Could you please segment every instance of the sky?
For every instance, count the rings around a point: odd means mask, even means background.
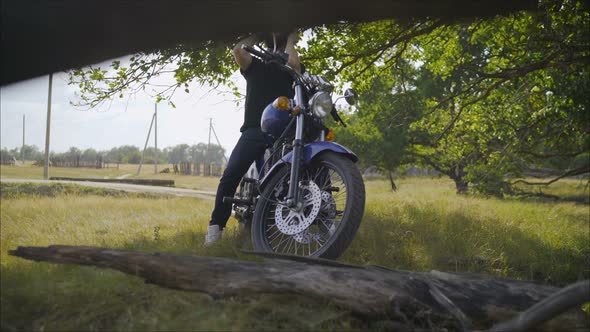
[[[68,85],[66,71],[53,74],[50,141],[50,151],[63,152],[74,146],[83,150],[91,148],[101,151],[124,145],[134,145],[142,149],[145,143],[154,110],[154,98],[145,93],[139,93],[128,98],[117,99],[96,109],[84,110],[69,104],[79,100],[76,96],[77,87]],[[217,90],[207,86],[199,86],[194,83],[189,86],[189,94],[179,88],[172,99],[175,109],[164,101],[158,104],[158,149],[185,143],[191,145],[201,142],[207,143],[209,136],[209,119],[212,119],[213,127],[228,156],[239,138],[244,115],[243,102],[236,106],[235,97],[226,91],[230,89],[221,85]],[[22,146],[23,116],[25,114],[25,145],[35,145],[44,152],[47,114],[48,88],[48,75],[0,87],[0,120],[1,126],[0,147],[11,149]],[[246,82],[237,69],[231,78],[241,94],[245,96]],[[156,78],[155,84],[172,85],[176,82],[171,74]],[[310,32],[306,31],[297,46],[306,47]],[[93,66],[98,66],[107,69],[114,59]],[[117,59],[124,66],[130,56],[125,56]],[[148,146],[154,146],[154,135],[152,130]],[[344,106],[345,102],[341,99],[336,105]],[[211,139],[212,143],[217,142],[212,134]]]
[[[76,101],[76,87],[67,85],[67,73],[62,72],[53,74],[52,97],[50,151],[63,152],[74,146],[82,149],[93,148],[97,150],[106,150],[116,146],[133,145],[143,148],[154,110],[154,98],[142,93],[129,98],[118,99],[98,109],[84,110],[70,105],[70,101]],[[183,143],[194,144],[208,141],[209,131],[209,119],[212,118],[213,126],[221,143],[228,155],[240,136],[239,129],[243,121],[243,103],[237,106],[233,95],[225,93],[228,89],[223,87],[213,91],[210,87],[193,85],[188,94],[179,88],[173,99],[176,108],[169,106],[165,101],[158,103],[158,147],[162,148]],[[0,87],[0,117],[1,127],[0,146],[10,149],[22,146],[23,114],[25,117],[25,144],[38,146],[41,151],[44,151],[47,113],[48,87],[48,76],[44,76]],[[245,81],[237,71],[231,78],[236,82],[242,93],[245,93]],[[159,83],[174,83],[173,77],[160,77]],[[148,146],[154,146],[154,136],[152,132]],[[213,135],[211,139],[214,144],[215,140]],[[109,64],[110,60],[102,64]]]

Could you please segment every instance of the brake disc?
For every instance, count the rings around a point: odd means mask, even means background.
[[[322,191],[321,196],[322,203],[321,206],[320,211],[325,218],[317,223],[321,231],[325,234],[328,238],[334,234],[336,228],[334,223],[334,219],[336,216],[336,203],[330,192]],[[310,233],[308,229],[306,229],[301,232],[293,235],[293,239],[299,243],[305,244],[309,244],[313,240],[319,241],[322,239],[322,235],[318,233]]]
[[[310,181],[306,184],[301,186],[301,194],[303,198],[302,202],[303,204],[301,209],[297,211],[290,209],[286,206],[280,204],[275,210],[275,222],[277,227],[283,234],[290,235],[294,235],[302,232],[310,226],[319,214],[322,201],[322,194],[320,188],[312,181]]]

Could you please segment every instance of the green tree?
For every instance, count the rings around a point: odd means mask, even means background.
[[[121,150],[120,149],[116,147],[115,147],[105,153],[106,156],[106,160],[109,162],[116,163],[120,164],[124,162],[125,157]]]
[[[578,158],[589,149],[589,127],[588,96],[581,91],[588,91],[589,25],[587,6],[581,2],[550,2],[542,2],[538,13],[520,12],[509,16],[458,24],[439,25],[437,21],[417,23],[405,31],[414,31],[412,38],[398,38],[405,35],[397,30],[395,22],[388,21],[350,26],[323,27],[310,43],[308,54],[320,57],[336,54],[347,61],[332,61],[332,73],[351,80],[363,93],[365,100],[359,105],[357,118],[362,120],[355,136],[357,141],[384,147],[392,140],[397,140],[396,146],[389,147],[396,157],[401,150],[415,161],[427,164],[455,180],[458,192],[465,192],[470,182],[477,190],[499,196],[512,191],[509,179],[526,175],[542,167],[545,175],[561,176],[587,173],[590,168]],[[413,121],[401,125],[409,125],[408,130],[382,126],[411,108]],[[409,89],[400,92],[398,81],[407,80]],[[418,70],[412,71],[402,65],[408,61]],[[389,164],[393,166],[400,163],[403,158],[393,158]],[[371,158],[371,148],[362,151]],[[409,101],[406,105],[400,105],[401,100]]]
[[[78,160],[81,156],[83,151],[76,147],[70,147],[68,151],[62,155],[68,160],[73,161]]]
[[[214,164],[222,164],[224,161],[225,150],[222,146],[213,144],[207,146],[204,157],[207,162]]]
[[[96,162],[98,157],[98,153],[95,149],[91,148],[84,150],[81,155],[81,161],[86,162]]]
[[[416,89],[416,69],[408,62],[401,61],[386,73],[373,79],[371,83],[372,89],[365,93],[359,103],[356,112],[347,114],[346,121],[350,124],[345,128],[336,126],[336,135],[338,142],[343,143],[358,154],[364,166],[376,165],[379,169],[387,174],[391,182],[392,189],[397,190],[393,177],[393,172],[402,164],[409,162],[407,151],[410,142],[409,125],[419,118],[423,103]],[[400,71],[404,75],[397,75]]]
[[[168,153],[168,161],[173,164],[176,164],[183,161],[188,161],[189,157],[189,145],[187,144],[181,144],[171,147],[171,148]]]
[[[141,152],[139,148],[135,146],[127,145],[125,145],[118,148],[118,152],[123,156],[122,158],[122,162],[125,163],[135,164],[139,164],[139,163],[141,159]]]
[[[43,158],[43,154],[36,145],[25,145],[20,148],[18,158],[16,159],[20,159],[23,155],[23,151],[25,160],[35,160],[33,161],[42,160]]]
[[[158,148],[157,150],[153,147],[148,147],[145,152],[144,159],[144,163],[148,164],[153,163],[157,155],[158,163],[164,163],[168,162],[168,157],[167,153]]]
[[[190,159],[192,162],[199,163],[204,163],[205,161],[205,156],[207,149],[207,144],[203,143],[199,143],[191,146],[189,151],[190,155]]]
[[[224,85],[230,87],[232,94],[239,95],[237,87],[229,79],[231,75],[237,68],[231,50],[233,42],[221,42],[209,41],[196,45],[182,45],[172,48],[160,50],[150,53],[140,53],[132,55],[126,61],[114,60],[108,68],[91,66],[84,68],[75,69],[69,72],[69,85],[75,85],[79,90],[79,100],[72,102],[73,105],[88,108],[96,107],[115,98],[122,98],[126,95],[130,95],[143,91],[153,96],[156,102],[166,101],[175,108],[172,97],[179,88],[189,94],[189,83],[194,82],[214,86]],[[177,83],[164,87],[152,80],[162,75],[172,75]]]

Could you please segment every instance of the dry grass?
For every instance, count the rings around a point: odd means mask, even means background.
[[[399,193],[392,194],[385,181],[368,181],[367,188],[370,193],[365,216],[359,235],[343,259],[358,263],[383,265],[412,270],[425,270],[466,271],[483,272],[505,277],[529,279],[556,284],[563,284],[590,277],[590,214],[587,205],[574,202],[535,199],[525,200],[500,199],[469,196],[456,196],[452,182],[445,179],[434,180],[412,178],[399,181]],[[578,189],[570,186],[570,192]]]
[[[93,268],[36,263],[8,256],[7,251],[21,245],[70,244],[229,257],[249,259],[238,251],[243,246],[234,234],[236,223],[231,221],[222,243],[211,248],[202,247],[202,242],[213,201],[185,198],[144,198],[133,195],[119,197],[105,196],[98,192],[78,192],[50,197],[22,197],[2,199],[0,230],[1,329],[6,331],[19,330],[253,330],[354,330],[378,327],[378,322],[361,321],[343,310],[323,301],[296,296],[264,295],[215,301],[201,294],[162,289],[121,273]],[[514,278],[533,279],[559,285],[590,277],[590,218],[586,204],[537,200],[524,201],[491,199],[469,196],[459,197],[454,194],[453,183],[443,179],[413,179],[399,180],[399,192],[391,194],[386,181],[374,180],[366,182],[368,195],[365,218],[352,245],[342,258],[343,261],[415,270],[473,271]]]
[[[141,171],[140,175],[137,175],[138,165],[122,164],[117,168],[117,164],[111,164],[109,168],[102,169],[84,168],[67,168],[51,167],[49,170],[50,177],[104,178],[114,178],[122,176],[131,179],[135,178],[146,179],[154,179],[175,180],[175,187],[215,192],[219,181],[219,177],[191,176],[181,175],[170,173],[162,173],[154,174],[154,164],[143,165]],[[5,178],[43,179],[43,167],[34,166],[30,162],[24,165],[6,166],[0,166],[0,177]],[[165,164],[157,166],[159,171],[168,168],[172,170],[172,165]]]
[[[93,168],[70,168],[50,167],[50,176],[69,177],[85,177],[112,178],[123,175],[128,172],[123,169],[118,170],[116,167],[112,168],[97,169]],[[35,166],[30,163],[25,163],[25,165],[18,164],[14,166],[10,166],[0,165],[0,176],[3,178],[13,178],[36,179],[43,179],[43,174],[44,170],[43,167]]]

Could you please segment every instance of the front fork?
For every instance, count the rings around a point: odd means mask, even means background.
[[[295,139],[293,141],[293,145],[290,178],[288,193],[286,200],[287,206],[292,209],[296,209],[301,206],[299,194],[299,183],[301,162],[301,155],[303,148],[304,113],[303,88],[300,82],[296,81],[295,86],[295,98],[296,104],[301,110],[297,116],[296,121]]]

